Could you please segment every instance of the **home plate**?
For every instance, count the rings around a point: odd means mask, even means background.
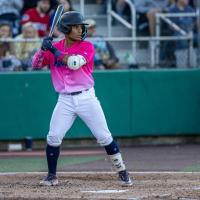
[[[198,187],[194,187],[191,189],[196,190],[200,190],[200,186]]]
[[[102,194],[106,193],[104,194],[113,193],[123,193],[129,191],[127,190],[96,190],[92,191],[82,191],[80,192],[89,193],[102,193],[100,194],[104,193]]]

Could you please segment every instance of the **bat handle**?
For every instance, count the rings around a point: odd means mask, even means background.
[[[53,32],[51,30],[49,33],[49,37],[52,37],[53,36]]]

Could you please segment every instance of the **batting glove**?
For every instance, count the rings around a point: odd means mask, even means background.
[[[52,43],[53,38],[51,37],[46,37],[45,39],[44,37],[41,48],[43,51],[47,51],[48,50],[53,53],[56,57],[60,56],[61,52],[60,54],[60,51],[53,46]]]

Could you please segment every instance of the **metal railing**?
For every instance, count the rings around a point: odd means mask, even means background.
[[[134,38],[136,38],[136,12],[134,4],[129,0],[125,0],[125,1],[129,7],[131,12],[131,23],[130,23],[123,18],[117,13],[113,10],[112,9],[112,0],[107,0],[107,17],[108,33],[108,37],[112,37],[112,17],[114,18],[121,23],[126,27],[131,30],[132,34],[131,35],[132,37],[130,38],[132,42],[132,52],[135,58],[137,57],[136,52],[136,42]]]
[[[159,38],[155,37],[133,37],[135,38],[129,37],[104,37],[103,39],[106,41],[113,42],[117,41],[118,43],[127,41],[131,43],[134,42],[138,44],[140,44],[140,42],[144,43],[151,44],[151,43],[156,44],[157,41],[161,42],[162,41],[174,41],[189,40],[191,39],[191,35],[187,35],[185,36],[178,36],[180,37],[174,36],[160,36]],[[141,65],[142,63],[146,62],[146,67],[150,66],[152,68],[156,67],[155,57],[156,55],[155,49],[155,45],[149,45],[150,49],[147,48],[146,51],[148,51],[150,55],[151,56],[145,57],[141,60],[141,52],[139,51],[142,49],[136,49],[139,53],[138,52],[137,64]],[[29,39],[24,39],[6,38],[2,38],[4,39],[0,39],[0,42],[7,42],[16,43],[31,42],[42,43],[42,39],[41,38]],[[92,42],[99,41],[99,38],[90,38],[86,38],[86,39]],[[120,54],[123,52],[118,51],[115,53],[119,53],[120,58],[122,58],[126,53],[130,51],[126,51],[123,53],[124,55]],[[126,64],[123,59],[120,59],[120,63],[122,64]],[[58,41],[61,39],[59,38],[54,38],[54,41]],[[133,58],[132,51],[131,49],[131,58]],[[133,63],[131,64],[135,64],[137,63]],[[131,62],[133,61],[132,59]]]
[[[193,34],[191,33],[192,32],[188,33],[176,24],[171,20],[168,18],[186,17],[196,17],[200,14],[198,12],[194,12],[192,13],[157,13],[156,16],[156,37],[159,38],[161,37],[161,20],[162,20],[166,23],[174,30],[180,33],[181,35],[186,37],[186,40],[190,41],[189,42],[189,48],[188,55],[190,59],[192,53],[193,47]],[[156,49],[155,61],[153,61],[152,60],[151,65],[157,65],[159,64],[160,46],[160,40],[157,40],[156,45],[154,45]],[[191,66],[191,62],[188,63],[189,67]]]
[[[154,37],[137,37],[136,34],[136,10],[134,4],[129,0],[125,0],[125,1],[129,7],[131,12],[131,22],[127,21],[112,9],[112,0],[107,0],[107,25],[108,37],[104,38],[107,41],[118,41],[116,42],[130,41],[132,45],[131,47],[132,49],[132,54],[134,58],[133,62],[138,62],[137,57],[137,43],[140,41],[145,41],[149,43],[150,51],[150,67],[154,67],[159,64],[160,46],[160,42],[162,41],[166,41],[185,40],[189,41],[189,58],[191,54],[193,46],[192,42],[193,38],[192,34],[188,33],[170,20],[169,17],[178,17],[182,16],[187,17],[193,17],[199,15],[196,13],[158,13],[156,16],[156,36]],[[112,34],[112,19],[116,20],[122,24],[131,31],[131,37],[113,37]],[[169,36],[161,36],[161,29],[160,31],[161,25],[161,20],[165,21],[165,23],[169,24],[172,28],[179,32],[182,36],[181,37]],[[82,14],[85,14],[85,2],[84,0],[80,0],[80,9]],[[190,65],[190,61],[188,64]]]
[[[83,16],[85,15],[85,7],[84,4],[85,6],[85,1],[84,0],[80,0],[80,11]]]
[[[117,41],[121,42],[126,41],[136,41],[134,42],[141,41],[149,41],[151,39],[153,41],[158,41],[158,40],[162,41],[166,41],[173,40],[171,41],[182,40],[187,40],[191,38],[192,37],[189,35],[184,36],[169,36],[151,37],[134,37],[136,38],[128,37],[104,37],[104,40],[107,41]],[[41,38],[29,38],[25,39],[21,38],[22,39],[8,38],[0,38],[0,42],[14,42],[12,43],[21,42],[41,42],[44,40]],[[61,39],[59,38],[55,38],[54,41],[58,41]],[[99,39],[91,38],[90,39],[91,41],[96,40],[98,40]]]
[[[163,41],[170,41],[185,40],[189,41],[189,55],[187,56],[191,57],[193,45],[192,43],[193,37],[193,35],[186,32],[170,20],[169,17],[181,17],[179,16],[188,17],[195,17],[199,15],[198,13],[180,13],[182,14],[176,13],[177,14],[171,13],[160,13],[156,15],[156,36],[154,37],[137,37],[136,34],[136,13],[135,8],[131,1],[130,0],[126,0],[126,3],[130,6],[131,12],[131,23],[130,23],[125,20],[114,11],[112,9],[111,4],[111,0],[107,0],[107,21],[108,33],[108,37],[104,37],[104,40],[107,41],[113,42],[115,41],[119,42],[130,41],[132,55],[133,55],[135,59],[134,62],[138,63],[137,56],[136,52],[137,54],[138,49],[136,44],[140,42],[146,42],[149,44],[150,50],[150,63],[148,59],[148,64],[150,64],[150,67],[154,67],[159,64],[160,46],[160,42]],[[112,34],[112,18],[116,19],[126,27],[132,31],[132,33],[131,37],[113,37]],[[181,33],[182,36],[161,36],[161,20],[163,20],[172,27],[172,28]],[[10,38],[6,39],[0,39],[0,42],[42,42],[42,39],[38,38],[39,39],[17,39]],[[85,1],[83,0],[79,0],[80,2],[80,9],[82,14],[84,15],[85,13]],[[90,38],[90,40],[94,40],[96,39]],[[55,39],[55,41],[57,40],[59,39]]]
[[[107,24],[108,36],[111,40],[112,34],[112,18],[114,18],[121,23],[130,30],[131,30],[131,37],[125,38],[127,37],[122,37],[123,38],[122,40],[125,41],[132,41],[132,52],[136,60],[137,55],[136,54],[136,40],[133,38],[136,38],[136,12],[135,7],[131,0],[125,0],[125,1],[129,7],[131,12],[131,23],[130,23],[123,18],[117,13],[112,9],[112,0],[107,0]],[[84,16],[85,14],[85,1],[83,0],[79,0],[80,2],[80,11]],[[121,41],[121,37],[117,40],[118,42],[120,39]],[[117,37],[113,39],[116,40]]]

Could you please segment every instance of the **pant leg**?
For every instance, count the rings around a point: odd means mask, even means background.
[[[54,109],[50,123],[49,134],[48,132],[47,139],[47,143],[51,146],[59,146],[62,142],[62,140],[68,130],[69,130],[73,123],[76,117],[74,110],[73,102],[71,96],[63,95],[59,95],[59,98],[57,103]]]
[[[101,106],[99,101],[98,100],[95,95],[94,89],[89,90],[89,91],[82,94],[77,97],[78,105],[77,109],[76,110],[77,115],[83,120],[90,129],[100,145],[105,147],[106,151],[110,158],[116,171],[118,172],[123,171],[126,169],[125,165],[123,161],[121,153],[119,152],[119,148],[115,141],[114,142],[111,134],[108,128],[104,113]]]
[[[78,107],[76,110],[77,115],[84,121],[91,131],[97,140],[97,141],[101,146],[105,146],[110,144],[113,140],[112,136],[108,128],[107,123],[105,118],[104,113],[101,106],[99,101],[96,97],[95,94],[94,89],[90,89],[90,90],[78,96]]]

